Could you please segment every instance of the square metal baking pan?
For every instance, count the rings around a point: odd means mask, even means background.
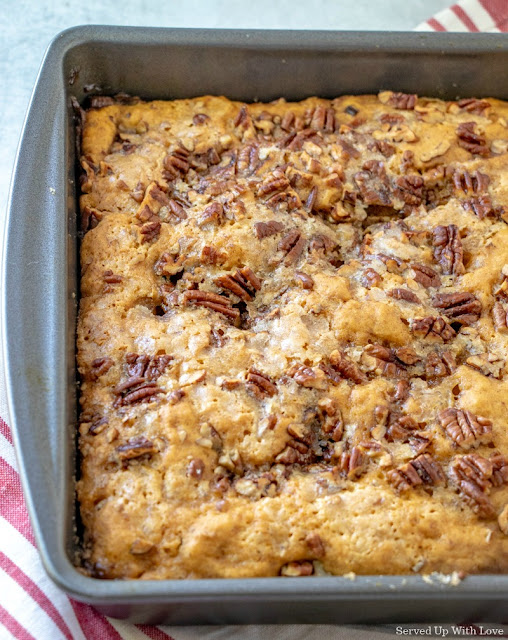
[[[86,577],[75,569],[71,560],[76,550],[76,510],[74,489],[77,409],[75,350],[75,326],[79,286],[75,130],[70,96],[83,102],[90,87],[103,94],[125,92],[148,99],[190,97],[205,94],[221,94],[242,101],[269,100],[283,96],[294,101],[312,95],[331,97],[349,93],[376,93],[383,88],[449,99],[468,96],[508,98],[508,38],[504,35],[396,33],[180,30],[89,26],[70,29],[57,36],[47,51],[35,88],[20,145],[10,199],[4,247],[3,339],[7,363],[9,407],[25,493],[43,563],[52,580],[74,598],[95,605],[101,612],[136,622],[204,623],[341,622],[405,622],[448,620],[498,621],[507,615],[508,575],[472,575],[455,586],[435,578],[427,582],[420,576],[359,576],[352,580],[342,577],[140,581],[103,581]]]

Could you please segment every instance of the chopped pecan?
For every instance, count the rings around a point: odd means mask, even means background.
[[[467,170],[459,168],[455,171],[452,178],[455,187],[458,191],[462,191],[465,195],[472,193],[480,193],[486,190],[490,182],[490,177],[486,174],[484,174],[477,170],[470,174]]]
[[[358,189],[359,195],[365,205],[373,205],[388,206],[392,204],[391,195],[385,177],[379,174],[364,170],[356,173],[353,177],[355,183]]]
[[[277,387],[273,380],[267,375],[252,367],[251,367],[247,373],[246,378],[246,385],[249,391],[250,391],[258,398],[263,398],[267,396],[272,397],[277,393]]]
[[[312,368],[298,363],[291,366],[286,375],[293,377],[298,384],[308,388],[325,389],[327,386],[325,378],[325,373],[320,368]]]
[[[184,175],[188,172],[190,167],[189,158],[190,152],[181,146],[169,154],[163,159],[163,164],[164,170],[163,174],[164,178],[170,181],[182,175]]]
[[[395,288],[388,291],[387,295],[395,299],[400,300],[407,301],[405,302],[420,304],[421,302],[417,295],[413,292],[408,289],[402,288]]]
[[[134,378],[141,378],[152,381],[157,380],[164,372],[169,364],[173,360],[173,356],[165,354],[157,355],[150,357],[146,355],[139,355],[135,353],[128,353],[125,357],[127,365],[127,372],[131,379]]]
[[[459,124],[456,131],[458,139],[458,145],[473,154],[485,156],[490,156],[490,151],[489,146],[487,145],[485,137],[480,134],[475,132],[476,124],[474,121]]]
[[[342,453],[339,460],[338,467],[341,474],[344,475],[351,480],[355,479],[362,475],[366,470],[368,459],[362,451],[360,447],[354,445],[351,449]]]
[[[490,196],[486,195],[482,195],[482,196],[469,199],[463,202],[462,205],[465,210],[473,212],[480,220],[486,218],[484,217],[501,215],[504,211],[502,207],[494,207]]]
[[[407,204],[413,206],[417,206],[421,204],[424,196],[423,190],[424,184],[423,178],[419,175],[414,174],[414,175],[401,176],[395,180],[396,184],[395,196],[397,197]]]
[[[140,228],[140,232],[142,236],[142,242],[144,243],[149,242],[155,239],[159,234],[161,227],[161,223],[158,217],[154,216],[151,220],[142,224]]]
[[[330,133],[334,131],[335,127],[335,113],[333,108],[326,108],[320,104],[314,110],[310,122],[309,127],[318,131],[323,131]]]
[[[425,375],[428,380],[433,380],[445,377],[452,374],[456,368],[456,364],[455,359],[452,353],[448,351],[445,351],[441,353],[435,352],[431,352],[428,356],[425,363]]]
[[[492,105],[487,101],[482,99],[470,98],[466,98],[458,101],[457,104],[461,109],[466,111],[470,113],[474,113],[480,115],[482,115],[485,110]]]
[[[388,158],[395,154],[395,147],[391,144],[385,140],[375,140],[374,143],[375,147],[384,157]]]
[[[333,351],[330,355],[330,363],[332,368],[344,378],[350,380],[356,384],[360,384],[367,381],[365,374],[361,370],[358,365],[338,351]]]
[[[448,324],[442,317],[429,317],[423,318],[419,318],[412,320],[411,329],[415,336],[426,338],[441,338],[445,343],[456,337],[456,332],[453,327]]]
[[[305,202],[305,208],[310,212],[312,212],[315,205],[317,199],[317,195],[318,191],[317,186],[314,186],[310,191]]]
[[[485,418],[478,416],[467,410],[460,410],[453,408],[448,408],[440,413],[438,417],[442,427],[448,436],[461,448],[466,449],[489,443],[492,439],[492,422]]]
[[[432,300],[433,306],[442,310],[442,312],[454,322],[464,325],[470,325],[477,321],[481,315],[482,307],[480,302],[473,294],[466,292],[459,292],[455,293],[441,293],[436,295]]]
[[[325,415],[321,427],[323,433],[330,437],[335,442],[341,441],[344,431],[344,421],[340,409],[334,406],[332,410],[325,411]]]
[[[103,375],[107,373],[114,364],[113,360],[107,356],[100,358],[94,359],[91,364],[90,378],[93,380],[96,380]]]
[[[257,238],[260,239],[274,235],[282,231],[285,225],[277,221],[273,220],[266,222],[259,222],[254,224],[254,231]]]
[[[132,438],[122,445],[118,446],[116,449],[121,460],[128,460],[140,457],[144,455],[153,455],[157,450],[153,442],[142,436]]]
[[[390,395],[393,397],[393,401],[401,403],[405,401],[409,397],[410,386],[407,380],[402,379],[397,382],[395,386],[393,391]]]
[[[114,274],[113,271],[108,269],[108,270],[104,271],[102,278],[104,282],[108,285],[113,284],[117,284],[121,282],[122,282],[123,278],[121,275]]]
[[[285,190],[290,184],[282,169],[278,168],[271,173],[267,175],[257,188],[257,194],[261,196],[270,194],[279,191]]]
[[[189,463],[187,467],[187,475],[194,478],[199,479],[202,477],[205,469],[205,465],[202,459],[198,458],[193,458]]]
[[[434,228],[433,233],[434,255],[435,259],[439,261],[445,274],[462,275],[465,271],[463,260],[463,249],[459,231],[456,225],[441,226],[441,225]]]
[[[320,558],[324,557],[325,553],[325,546],[323,541],[319,534],[315,533],[309,533],[305,538],[305,542],[309,549],[316,558]]]
[[[210,292],[197,290],[189,290],[183,293],[184,302],[187,304],[193,304],[211,309],[224,315],[236,321],[240,316],[240,312],[238,308],[233,307],[231,302],[227,297]]]
[[[192,121],[194,125],[201,125],[209,121],[210,117],[207,115],[203,113],[199,113],[194,115]]]
[[[238,173],[252,173],[258,164],[259,162],[259,148],[257,144],[252,143],[240,148],[236,163]]]
[[[136,202],[140,203],[143,201],[145,194],[145,185],[140,181],[138,181],[137,185],[131,193],[131,196]]]
[[[411,267],[414,272],[414,280],[418,283],[427,288],[432,287],[439,287],[441,284],[441,280],[439,276],[435,270],[430,267],[426,265],[418,264],[412,264]]]
[[[280,576],[291,577],[295,577],[308,576],[314,574],[314,567],[311,561],[304,560],[302,561],[296,561],[290,562],[282,566],[280,572]]]
[[[400,92],[393,92],[389,98],[388,103],[397,109],[404,110],[413,110],[417,102],[418,96],[417,94],[408,94]]]
[[[294,122],[295,122],[295,116],[294,112],[290,111],[286,111],[284,115],[281,122],[280,126],[284,131],[288,132],[292,130]]]
[[[490,456],[490,461],[492,465],[492,477],[489,479],[494,487],[499,487],[508,484],[508,459],[501,454],[496,452]]]
[[[233,274],[218,277],[214,281],[217,285],[232,292],[234,294],[243,300],[248,301],[253,300],[256,292],[260,290],[262,282],[249,267],[244,267],[238,270]]]
[[[407,441],[414,431],[418,430],[419,426],[417,422],[410,416],[399,416],[390,414],[388,420],[388,425],[386,431],[386,439],[390,442],[398,440]]]
[[[115,407],[120,406],[136,404],[140,402],[150,401],[158,394],[163,393],[163,390],[153,383],[149,383],[145,384],[142,384],[136,388],[128,391],[125,395],[118,397],[114,404]]]
[[[287,266],[294,264],[299,260],[305,246],[306,240],[298,230],[293,229],[282,238],[279,242],[277,248],[285,253],[284,264]]]
[[[376,360],[376,368],[380,370],[384,375],[391,377],[398,377],[406,375],[406,368],[418,362],[420,359],[411,347],[402,347],[391,349],[378,344],[369,344],[364,349],[364,353]]]
[[[379,273],[375,270],[371,268],[367,268],[364,273],[362,279],[362,283],[365,287],[369,289],[373,287],[378,287],[382,282],[382,278]]]
[[[388,473],[388,479],[398,492],[406,491],[414,487],[421,485],[436,485],[443,484],[445,480],[445,475],[439,463],[430,454],[422,454],[405,464],[393,470]]]
[[[314,289],[314,281],[312,277],[311,276],[300,271],[296,271],[295,273],[295,277],[300,283],[303,289],[310,290]]]
[[[102,220],[103,214],[97,210],[85,205],[82,210],[81,219],[81,230],[85,232],[90,229],[94,229],[99,223]],[[86,192],[82,187],[82,191],[86,193]]]
[[[492,485],[493,465],[491,461],[477,454],[469,454],[455,457],[451,466],[451,475],[466,502],[480,517],[487,518],[495,517],[496,513],[494,508],[487,495]]]
[[[508,333],[508,310],[499,302],[495,302],[492,312],[494,323],[496,330],[500,333]]]
[[[325,255],[331,251],[336,247],[336,244],[330,237],[323,234],[315,234],[310,237],[309,246],[309,251]]]
[[[181,203],[177,202],[174,198],[168,200],[168,207],[171,214],[179,220],[183,220],[187,218],[187,214],[184,208]]]
[[[222,203],[215,201],[206,207],[199,218],[198,221],[199,226],[211,223],[216,223],[220,224],[222,222],[224,209]]]

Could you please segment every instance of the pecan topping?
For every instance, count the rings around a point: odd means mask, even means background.
[[[190,166],[189,159],[188,160],[190,154],[188,150],[182,147],[180,147],[164,158],[163,163],[164,170],[163,175],[166,180],[170,181],[182,175],[185,175],[189,170]]]
[[[261,399],[265,397],[273,397],[277,392],[277,388],[275,383],[269,376],[252,367],[248,371],[246,378],[246,383],[247,389],[253,393],[257,398]]]
[[[396,187],[395,195],[408,205],[417,206],[421,204],[424,196],[423,192],[424,182],[423,178],[419,175],[408,175],[406,176],[400,176],[396,181]]]
[[[205,465],[202,459],[198,458],[193,458],[189,463],[187,469],[187,475],[194,478],[199,479],[202,477],[205,469]]]
[[[240,316],[240,312],[237,308],[233,307],[231,302],[227,297],[217,294],[211,292],[195,290],[190,290],[183,293],[185,304],[193,304],[211,309],[224,315],[236,321]]]
[[[245,146],[240,149],[238,155],[236,163],[237,169],[239,173],[252,173],[256,167],[259,162],[259,150],[258,145],[253,143]]]
[[[486,494],[490,489],[492,484],[491,480],[493,472],[493,465],[491,461],[477,454],[469,454],[461,456],[455,457],[451,467],[451,475],[457,485],[462,496],[469,505],[480,517],[487,518],[495,517],[495,511],[493,506]]]
[[[492,313],[494,322],[494,326],[499,333],[508,333],[508,311],[500,302],[496,302],[493,307]]]
[[[412,434],[412,432],[418,430],[419,426],[417,422],[410,416],[399,416],[390,414],[389,417],[386,433],[386,439],[390,442],[397,440],[407,441]]]
[[[378,344],[369,344],[364,349],[364,353],[376,360],[376,367],[383,374],[389,377],[397,377],[406,375],[406,367],[414,364],[420,360],[420,359],[411,347],[402,347],[391,349]]]
[[[473,154],[488,156],[490,155],[490,151],[484,136],[475,132],[476,124],[475,122],[465,122],[467,123],[462,123],[457,127],[458,145]]]
[[[118,455],[121,460],[128,460],[140,457],[144,455],[153,455],[157,450],[153,443],[144,436],[140,436],[138,437],[129,439],[126,443],[116,448]]]
[[[370,171],[361,171],[356,173],[353,177],[355,183],[358,189],[361,198],[366,205],[375,205],[388,206],[392,204],[389,189],[386,182],[386,176],[377,169],[374,173]]]
[[[316,533],[310,533],[305,537],[305,542],[309,549],[316,558],[320,558],[324,557],[325,553],[325,546],[323,541],[321,537]]]
[[[151,220],[141,225],[140,230],[141,235],[142,233],[142,242],[144,243],[149,242],[155,239],[159,234],[161,228],[161,224],[160,220],[157,216],[153,216]]]
[[[445,476],[441,467],[435,459],[428,454],[422,454],[405,464],[393,470],[388,473],[388,479],[397,491],[401,492],[420,485],[430,485],[443,484],[445,480]]]
[[[157,380],[164,372],[169,364],[173,360],[173,356],[165,354],[157,355],[150,357],[146,355],[140,355],[133,353],[126,354],[127,371],[130,378],[141,378],[152,381]]]
[[[445,343],[456,337],[456,332],[442,317],[432,317],[428,317],[419,319],[414,319],[411,326],[411,330],[415,336],[426,338],[441,338]]]
[[[277,248],[285,253],[284,264],[287,266],[294,264],[299,260],[305,246],[305,239],[300,232],[295,229],[284,236],[280,241]]]
[[[462,275],[465,271],[463,260],[463,250],[459,232],[456,225],[440,226],[434,228],[433,233],[434,255],[435,259],[439,261],[445,274]]]
[[[295,364],[288,370],[287,375],[293,377],[298,384],[305,387],[310,388],[323,389],[327,387],[325,379],[325,373],[320,369],[313,368],[300,364]]]
[[[302,288],[308,290],[312,290],[314,287],[314,281],[312,277],[311,276],[300,271],[296,271],[295,273],[295,277],[301,284]]]
[[[389,98],[388,103],[397,109],[404,110],[413,110],[416,104],[418,98],[417,94],[408,94],[400,92],[393,92]]]
[[[200,226],[206,224],[212,223],[216,223],[221,224],[223,217],[223,205],[219,202],[214,202],[205,208],[199,218],[198,223]]]
[[[505,484],[508,484],[508,461],[502,454],[498,453],[494,453],[490,458],[493,470],[491,480],[493,487],[499,487]]]
[[[311,236],[309,244],[309,251],[319,253],[325,255],[335,248],[336,244],[331,238],[323,234],[316,234]]]
[[[280,572],[280,576],[291,577],[295,577],[308,576],[314,574],[314,567],[311,561],[303,560],[305,561],[298,561],[290,562],[282,566]]]
[[[452,353],[448,351],[441,352],[443,353],[431,352],[429,355],[425,363],[425,375],[428,380],[433,380],[445,377],[452,374],[456,368],[456,364],[455,359]]]
[[[168,206],[171,214],[179,220],[183,220],[187,218],[187,215],[185,210],[181,203],[178,202],[173,198],[168,201]]]
[[[492,422],[485,418],[478,416],[467,410],[458,410],[454,408],[448,408],[440,413],[438,417],[442,427],[448,436],[461,448],[466,449],[489,443],[492,439]]]
[[[477,170],[470,174],[466,169],[457,169],[454,173],[452,177],[455,188],[459,191],[461,191],[465,194],[485,192],[490,182],[490,177],[486,174],[484,174]]]
[[[408,289],[402,288],[395,288],[387,292],[388,296],[393,297],[394,299],[406,301],[406,302],[420,304],[421,302],[417,295],[413,292]]]
[[[340,473],[351,480],[355,479],[362,475],[366,470],[368,459],[363,453],[360,447],[354,446],[351,449],[342,453],[338,465]]]
[[[468,325],[472,324],[478,320],[481,314],[482,308],[480,301],[472,294],[467,292],[447,293],[437,294],[432,301],[433,306],[443,310],[442,312],[454,322],[464,325]]]
[[[484,111],[492,105],[487,101],[474,98],[466,98],[458,101],[457,104],[461,109],[466,111],[470,113],[474,113],[479,115],[483,114],[483,110]]]
[[[371,268],[367,268],[364,273],[362,279],[362,283],[365,287],[369,289],[373,287],[378,287],[382,282],[382,278],[378,272]]]
[[[215,279],[214,283],[225,289],[227,289],[243,300],[248,301],[253,301],[256,291],[260,290],[262,282],[249,267],[243,267],[243,268],[230,275],[221,276]]]
[[[347,358],[338,351],[333,351],[330,355],[330,363],[332,368],[344,378],[350,380],[356,384],[360,384],[368,380],[357,364]]]
[[[441,284],[441,280],[439,276],[436,271],[430,267],[426,265],[418,264],[412,264],[411,267],[414,272],[414,280],[426,288],[433,287],[439,287]]]
[[[273,220],[266,222],[259,222],[254,224],[254,230],[255,234],[258,239],[262,239],[276,234],[283,230],[284,225],[277,221]]]
[[[127,393],[124,395],[120,395],[115,401],[113,406],[115,407],[135,404],[146,401],[150,401],[158,394],[163,393],[163,390],[153,383],[140,384],[141,378],[129,380],[130,386],[126,389]],[[121,389],[121,384],[114,391],[119,394],[125,389]]]
[[[284,131],[288,132],[292,130],[294,122],[295,122],[295,116],[294,112],[290,111],[287,111],[284,115],[281,122],[280,126]]]
[[[271,173],[267,175],[257,188],[257,193],[261,196],[270,194],[274,192],[284,190],[291,185],[289,181],[281,169],[277,168]]]
[[[113,360],[108,356],[100,358],[94,359],[91,364],[90,378],[93,380],[96,380],[103,375],[107,373],[114,364]]]
[[[317,131],[324,131],[328,133],[333,132],[335,128],[335,113],[333,108],[326,108],[320,105],[314,109],[309,127]]]

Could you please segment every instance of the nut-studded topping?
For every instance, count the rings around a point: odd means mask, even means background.
[[[492,105],[487,101],[474,98],[465,98],[458,101],[457,104],[459,108],[467,112],[482,115],[484,111]]]
[[[440,339],[444,342],[447,342],[456,337],[456,332],[442,317],[432,317],[431,316],[424,318],[419,318],[412,320],[411,329],[414,335],[418,337]]]
[[[432,352],[429,354],[425,363],[425,375],[427,380],[434,380],[445,377],[452,374],[456,368],[456,364],[455,359],[452,353],[448,351],[443,351],[442,353]]]
[[[492,313],[494,322],[494,326],[499,333],[508,333],[508,310],[500,302],[496,302],[493,307]]]
[[[362,451],[360,447],[354,446],[351,449],[342,453],[339,460],[338,466],[340,473],[348,478],[348,479],[353,480],[362,475],[366,470],[368,459]]]
[[[233,307],[231,301],[227,297],[210,292],[197,290],[191,290],[184,292],[183,296],[185,304],[192,304],[208,308],[220,313],[236,321],[240,316],[240,312],[237,308]]]
[[[290,562],[282,566],[280,572],[280,576],[291,577],[299,577],[312,575],[314,572],[314,567],[311,561],[304,560],[302,561],[298,561]]]
[[[487,518],[495,517],[495,510],[487,495],[492,485],[493,465],[491,461],[477,454],[467,454],[467,455],[455,457],[451,467],[451,476],[457,485],[462,496],[469,505],[480,517]]]
[[[440,226],[434,228],[433,233],[434,255],[435,259],[439,261],[445,274],[462,275],[465,271],[463,260],[463,250],[459,232],[456,225]]]
[[[420,304],[421,302],[417,295],[409,289],[401,288],[395,288],[388,291],[388,296],[398,300],[402,300],[407,302],[412,303]]]
[[[408,94],[400,92],[392,92],[387,101],[390,105],[397,109],[404,110],[414,110],[418,98],[417,94]]]
[[[255,292],[260,290],[262,282],[249,267],[243,267],[242,269],[238,270],[233,275],[227,275],[216,278],[214,282],[219,286],[230,291],[245,301],[250,301],[254,299]]]
[[[103,375],[107,373],[114,364],[113,360],[107,356],[100,358],[94,359],[91,364],[90,378],[93,380],[96,380]]]
[[[287,375],[293,377],[298,384],[307,388],[326,389],[328,385],[327,385],[325,373],[319,368],[313,368],[300,364],[295,364],[287,371]]]
[[[263,222],[259,222],[254,224],[254,231],[257,238],[260,239],[274,235],[275,235],[283,230],[284,226],[283,224],[277,221],[273,220],[274,221]]]
[[[271,397],[277,393],[277,387],[273,380],[267,375],[252,367],[248,371],[246,378],[246,385],[249,391],[250,391],[258,398]]]
[[[411,347],[402,347],[391,349],[378,344],[369,344],[364,349],[364,354],[374,359],[376,363],[376,370],[389,377],[399,377],[407,374],[406,370],[407,366],[413,365],[421,359],[419,357]]]
[[[476,124],[474,121],[459,124],[457,128],[458,145],[473,154],[488,156],[490,155],[490,150],[486,142],[485,137],[480,134],[475,132]]]
[[[438,417],[442,427],[448,436],[461,448],[466,449],[489,443],[492,439],[492,422],[485,418],[478,416],[467,410],[460,410],[453,408],[448,408],[440,413]]]
[[[356,384],[360,384],[368,380],[357,364],[350,360],[338,351],[333,351],[330,355],[330,363],[332,368],[344,378],[350,380]]]
[[[444,314],[455,322],[465,325],[470,325],[477,321],[481,315],[482,307],[480,301],[472,294],[467,292],[447,293],[438,294],[433,298],[432,303],[434,307],[441,309]]]
[[[440,465],[433,457],[428,454],[422,454],[409,462],[393,470],[388,473],[388,479],[398,492],[406,491],[414,487],[421,485],[436,485],[443,484],[445,480],[445,475]]]
[[[490,177],[486,174],[484,174],[477,170],[471,173],[464,169],[457,169],[454,173],[452,178],[456,190],[460,191],[467,195],[473,193],[480,193],[486,190],[490,182]]]
[[[169,181],[173,180],[178,177],[187,173],[190,167],[189,158],[190,154],[188,150],[182,147],[179,147],[170,154],[165,157],[163,161],[163,165],[164,169],[163,174],[164,178]]]
[[[419,175],[408,175],[406,176],[400,176],[396,181],[396,186],[395,195],[408,205],[417,206],[421,204],[424,196],[423,192],[424,182],[423,178]]]
[[[278,244],[278,250],[283,251],[286,255],[284,259],[284,263],[286,266],[290,266],[296,263],[299,259],[305,246],[306,241],[300,232],[294,229],[283,237]]]
[[[430,267],[426,265],[418,264],[412,264],[411,267],[414,272],[414,280],[426,288],[433,287],[439,287],[441,284],[441,280],[439,276],[435,270]]]
[[[142,436],[130,439],[125,443],[117,447],[118,457],[122,460],[128,460],[140,457],[144,455],[153,455],[157,450],[153,442]]]

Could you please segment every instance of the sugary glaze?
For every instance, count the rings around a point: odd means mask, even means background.
[[[195,578],[358,573],[503,572],[508,568],[508,212],[508,104],[493,99],[447,102],[385,91],[379,95],[245,105],[219,97],[148,103],[95,98],[85,116],[82,140],[82,284],[78,336],[82,412],[79,430],[82,462],[78,493],[85,530],[84,566],[95,576],[110,578]]]

